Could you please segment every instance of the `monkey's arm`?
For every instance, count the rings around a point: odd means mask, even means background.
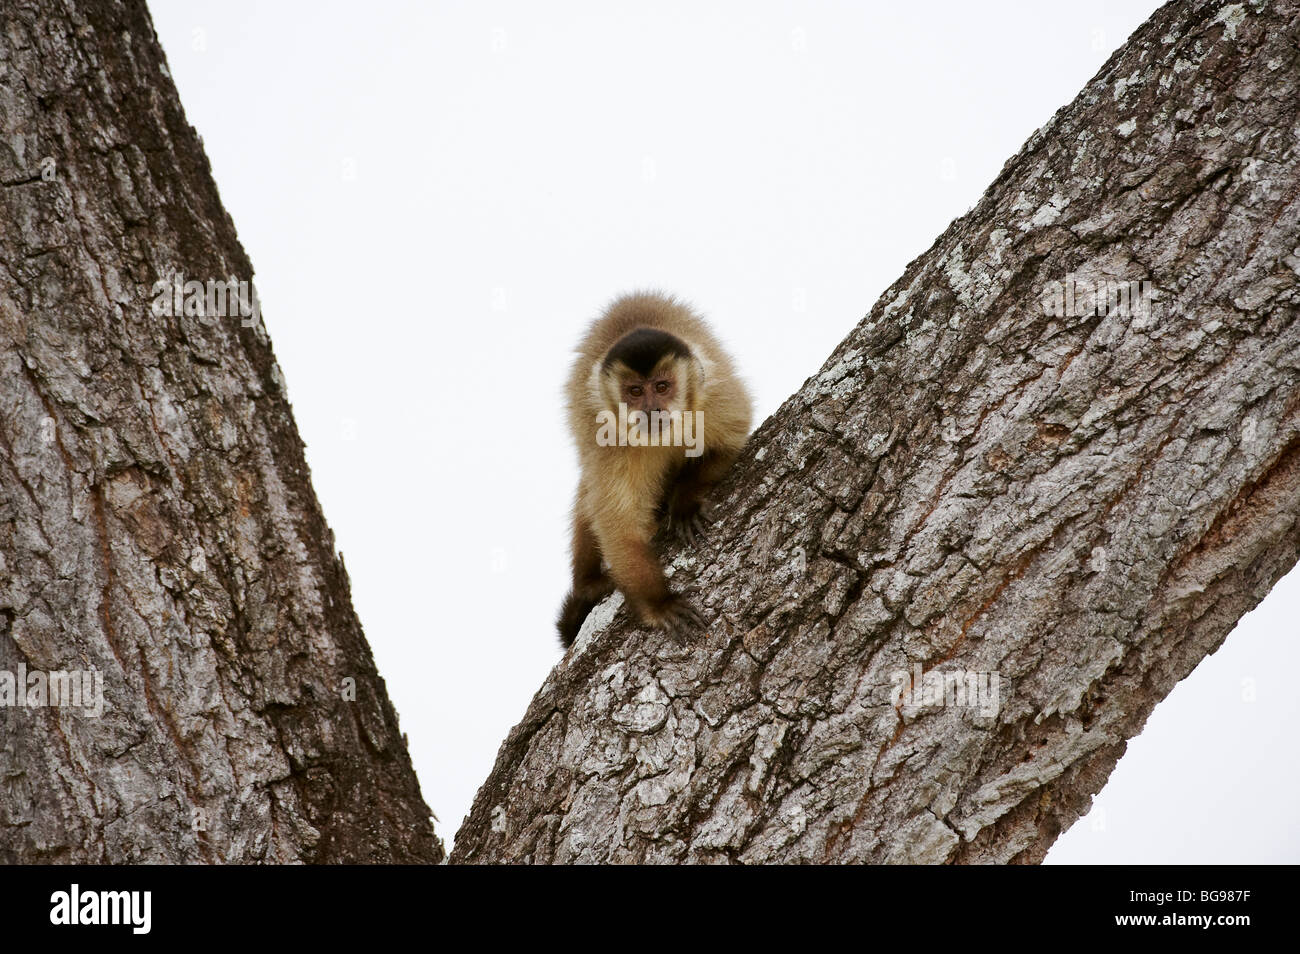
[[[645,625],[666,630],[679,637],[691,627],[702,627],[704,622],[697,610],[681,596],[669,591],[662,567],[651,543],[655,524],[653,508],[644,505],[636,514],[596,513],[594,528],[611,576],[631,608]]]

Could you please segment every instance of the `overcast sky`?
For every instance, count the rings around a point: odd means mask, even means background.
[[[905,267],[976,200],[1026,138],[1079,90],[1157,5],[1153,2],[709,3],[270,3],[253,0],[149,0],[188,118],[202,136],[222,198],[253,261],[262,305],[321,500],[351,574],[354,602],[406,733],[425,797],[449,843],[506,736],[560,655],[552,620],[567,586],[567,516],[577,468],[562,426],[560,389],[579,330],[616,293],[649,285],[682,294],[709,317],[753,387],[760,421],[803,383]],[[1293,573],[1155,712],[1086,816],[1056,842],[1050,862],[1300,862],[1300,821],[1294,813],[1300,697],[1285,675],[1300,665],[1294,622],[1300,609],[1300,577]]]

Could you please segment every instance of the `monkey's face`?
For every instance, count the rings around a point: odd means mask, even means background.
[[[685,386],[683,361],[666,359],[658,363],[647,375],[638,374],[633,370],[621,365],[616,369],[613,382],[617,388],[618,402],[626,405],[629,411],[638,410],[648,414],[655,411],[670,412],[683,409],[681,400]]]
[[[638,328],[621,337],[592,369],[590,383],[602,408],[614,411],[622,404],[629,411],[646,414],[684,412],[692,408],[698,390],[694,368],[696,362],[688,343],[660,329]]]

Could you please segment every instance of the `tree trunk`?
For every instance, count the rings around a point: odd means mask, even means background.
[[[278,366],[257,317],[211,299],[200,316],[187,292],[175,317],[154,283],[180,272],[187,281],[251,280],[251,266],[219,201],[197,134],[187,125],[143,2],[40,0],[5,7],[0,22],[0,620],[0,859],[7,862],[222,862],[441,861],[443,851],[418,788],[396,717],[350,604],[348,579],[316,500]],[[102,679],[102,715],[88,704],[45,707],[34,674],[58,671]]]
[[[1296,3],[1169,3],[1011,160],[977,205],[913,263],[803,389],[762,426],[717,496],[721,518],[698,554],[677,557],[674,583],[695,591],[712,626],[686,646],[638,628],[607,601],[510,734],[455,843],[453,862],[1036,862],[1087,806],[1153,708],[1271,588],[1300,555],[1300,324],[1297,319],[1300,230],[1300,5]],[[1102,283],[1150,282],[1130,301],[1093,315],[1084,290]]]

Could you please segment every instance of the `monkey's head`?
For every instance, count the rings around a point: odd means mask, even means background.
[[[626,405],[629,411],[666,412],[691,410],[698,392],[702,371],[699,361],[685,342],[668,332],[651,328],[637,328],[621,337],[593,370],[593,385],[599,395],[602,407],[614,409],[621,403]]]

